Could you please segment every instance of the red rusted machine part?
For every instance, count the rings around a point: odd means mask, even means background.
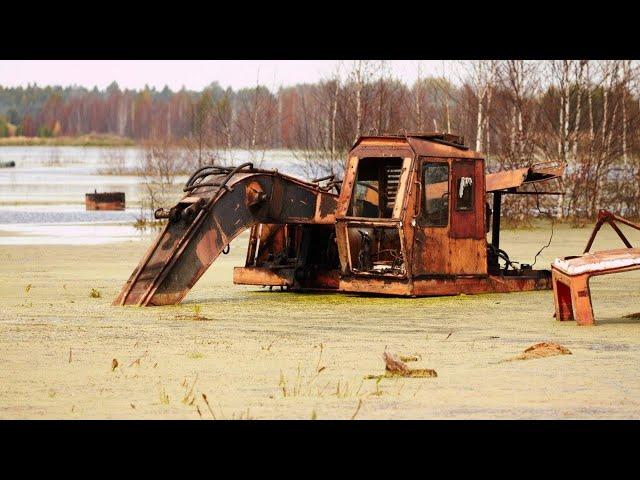
[[[197,170],[184,187],[187,195],[172,209],[156,211],[157,218],[167,218],[169,222],[113,303],[120,305],[165,305],[179,302],[232,239],[246,229],[251,229],[245,266],[234,268],[234,283],[313,291],[322,290],[408,296],[447,295],[551,289],[551,272],[518,265],[499,246],[500,202],[503,195],[558,193],[524,190],[527,184],[552,180],[562,175],[564,166],[543,164],[510,171],[485,175],[484,157],[464,146],[461,138],[448,134],[430,133],[361,137],[349,153],[343,181],[338,181],[331,175],[308,182],[267,170],[256,170],[248,163],[235,168],[211,166]],[[493,194],[493,222],[487,202],[487,193]],[[429,177],[432,167],[440,173],[437,182]],[[493,230],[491,242],[486,242],[490,224]]]
[[[560,321],[575,320],[580,325],[595,325],[589,282],[591,277],[625,272],[640,269],[640,248],[634,248],[625,235],[615,223],[618,222],[640,231],[640,225],[605,210],[601,210],[598,214],[597,221],[582,255],[561,258],[556,260],[552,266],[552,279],[556,319]],[[608,223],[618,235],[627,248],[624,249],[614,249],[589,253],[596,237],[604,223]]]
[[[640,224],[634,223],[624,218],[614,214],[606,210],[600,210],[598,214],[597,221],[586,246],[583,253],[589,252],[597,234],[604,223],[608,223],[612,228],[616,232],[627,248],[632,248],[631,244],[623,233],[615,223],[616,221],[635,229],[640,230]]]

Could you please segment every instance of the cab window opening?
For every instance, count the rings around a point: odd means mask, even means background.
[[[349,213],[349,216],[371,218],[392,218],[400,181],[400,176],[402,171],[403,159],[399,157],[382,158],[366,157],[359,160]]]
[[[423,223],[426,226],[447,227],[449,218],[449,167],[448,163],[440,162],[426,162],[423,166],[423,173],[424,193],[423,197],[424,205],[422,217]]]
[[[472,211],[474,198],[473,197],[473,178],[469,176],[463,176],[458,178],[456,184],[456,211]]]

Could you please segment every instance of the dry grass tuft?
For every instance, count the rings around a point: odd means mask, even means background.
[[[403,362],[415,362],[420,361],[422,357],[418,354],[414,354],[416,355],[399,355],[399,359]]]
[[[205,316],[201,315],[201,311],[202,307],[197,304],[193,306],[193,314],[189,315],[178,315],[177,314],[176,319],[180,319],[196,321],[210,321],[214,320]]]
[[[89,294],[89,297],[92,298],[101,298],[101,292],[98,290],[94,288],[92,288]]]
[[[214,420],[216,420],[216,417],[210,405],[207,397],[206,394],[202,393],[201,395],[208,409]]]
[[[363,400],[360,398],[357,405],[355,412],[353,414],[350,419],[353,420],[354,420],[360,410],[363,403]]]
[[[159,394],[160,398],[160,403],[164,405],[169,405],[170,402],[169,397],[166,392],[164,386],[160,384]]]
[[[196,383],[198,379],[198,374],[196,374],[193,383],[189,386],[190,384],[182,382],[186,390],[184,395],[182,399],[182,403],[188,405],[193,405],[195,401],[196,397],[194,390]]]

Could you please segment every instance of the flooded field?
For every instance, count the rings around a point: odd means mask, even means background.
[[[96,147],[65,147],[36,146],[32,147],[0,147],[0,163],[15,162],[15,168],[0,168],[0,245],[13,244],[68,244],[101,243],[141,237],[132,224],[138,218],[150,212],[141,212],[141,197],[145,194],[141,177],[134,175],[116,175],[106,174],[115,157],[126,171],[133,171],[139,164],[144,151],[135,147],[118,148]],[[86,212],[84,204],[85,193],[95,192],[120,191],[125,193],[128,209],[124,212]],[[260,165],[265,168],[276,168],[282,172],[304,177],[300,164],[289,151],[268,151]],[[251,159],[247,151],[233,151],[233,160],[240,163]],[[187,177],[177,177],[176,184],[182,184]]]
[[[273,418],[320,419],[479,418],[637,418],[640,411],[640,320],[628,316],[639,311],[640,271],[597,279],[592,283],[595,312],[599,325],[591,328],[553,320],[552,292],[407,299],[335,294],[298,294],[232,284],[232,267],[243,263],[247,238],[245,234],[232,243],[230,255],[221,257],[197,284],[181,306],[141,308],[111,306],[111,302],[149,244],[152,237],[106,245],[0,245],[0,418],[183,418],[190,419]],[[537,250],[548,241],[549,229],[504,231],[503,241],[512,258],[530,263]],[[417,355],[416,367],[436,369],[437,378],[400,378],[366,379],[384,373],[384,349],[400,355]],[[563,227],[557,229],[551,247],[543,252],[536,266],[547,265],[557,256],[580,252],[590,231]],[[533,344],[547,341],[564,345],[573,354],[529,360],[509,361]],[[616,247],[620,241],[605,226],[595,248]]]
[[[179,306],[145,308],[113,307],[111,302],[152,241],[154,233],[133,228],[139,210],[140,178],[132,176],[105,175],[99,172],[108,153],[99,148],[8,147],[0,149],[0,161],[15,161],[17,167],[0,171],[0,418],[117,418],[258,419],[277,418],[316,419],[465,418],[637,418],[640,410],[640,319],[632,314],[640,312],[640,271],[595,279],[592,283],[595,314],[599,325],[590,329],[553,320],[552,292],[407,299],[337,294],[298,294],[232,284],[232,268],[245,262],[246,233],[232,243],[230,255],[220,257]],[[549,237],[549,225],[543,228],[503,231],[502,245],[513,259],[529,264]],[[538,258],[537,267],[548,267],[555,257],[581,252],[591,230],[556,226],[553,242]],[[416,367],[436,370],[436,378],[382,378],[384,350],[417,358]],[[129,207],[124,212],[85,212],[84,193],[94,191],[125,190]],[[571,355],[511,361],[537,342],[556,342],[570,350]],[[283,152],[272,152],[263,166],[303,176],[294,160]],[[594,248],[613,248],[621,245],[611,230],[604,226]],[[140,151],[127,148],[127,162],[133,164]],[[640,241],[638,232],[627,232],[634,243]]]

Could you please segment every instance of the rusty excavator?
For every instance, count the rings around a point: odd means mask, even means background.
[[[486,175],[484,157],[468,148],[461,137],[445,133],[420,133],[400,135],[362,136],[349,153],[342,182],[331,176],[308,182],[272,170],[256,169],[249,162],[235,167],[205,166],[194,172],[184,187],[185,196],[171,209],[157,209],[154,217],[168,221],[114,301],[114,305],[166,305],[179,303],[222,252],[227,252],[230,242],[248,228],[250,233],[245,266],[234,269],[233,281],[237,284],[278,287],[296,291],[332,291],[404,296],[432,296],[551,289],[551,272],[513,261],[500,246],[500,211],[502,195],[554,193],[530,189],[529,185],[562,177],[564,165],[540,164]],[[492,208],[487,200],[491,193]]]

